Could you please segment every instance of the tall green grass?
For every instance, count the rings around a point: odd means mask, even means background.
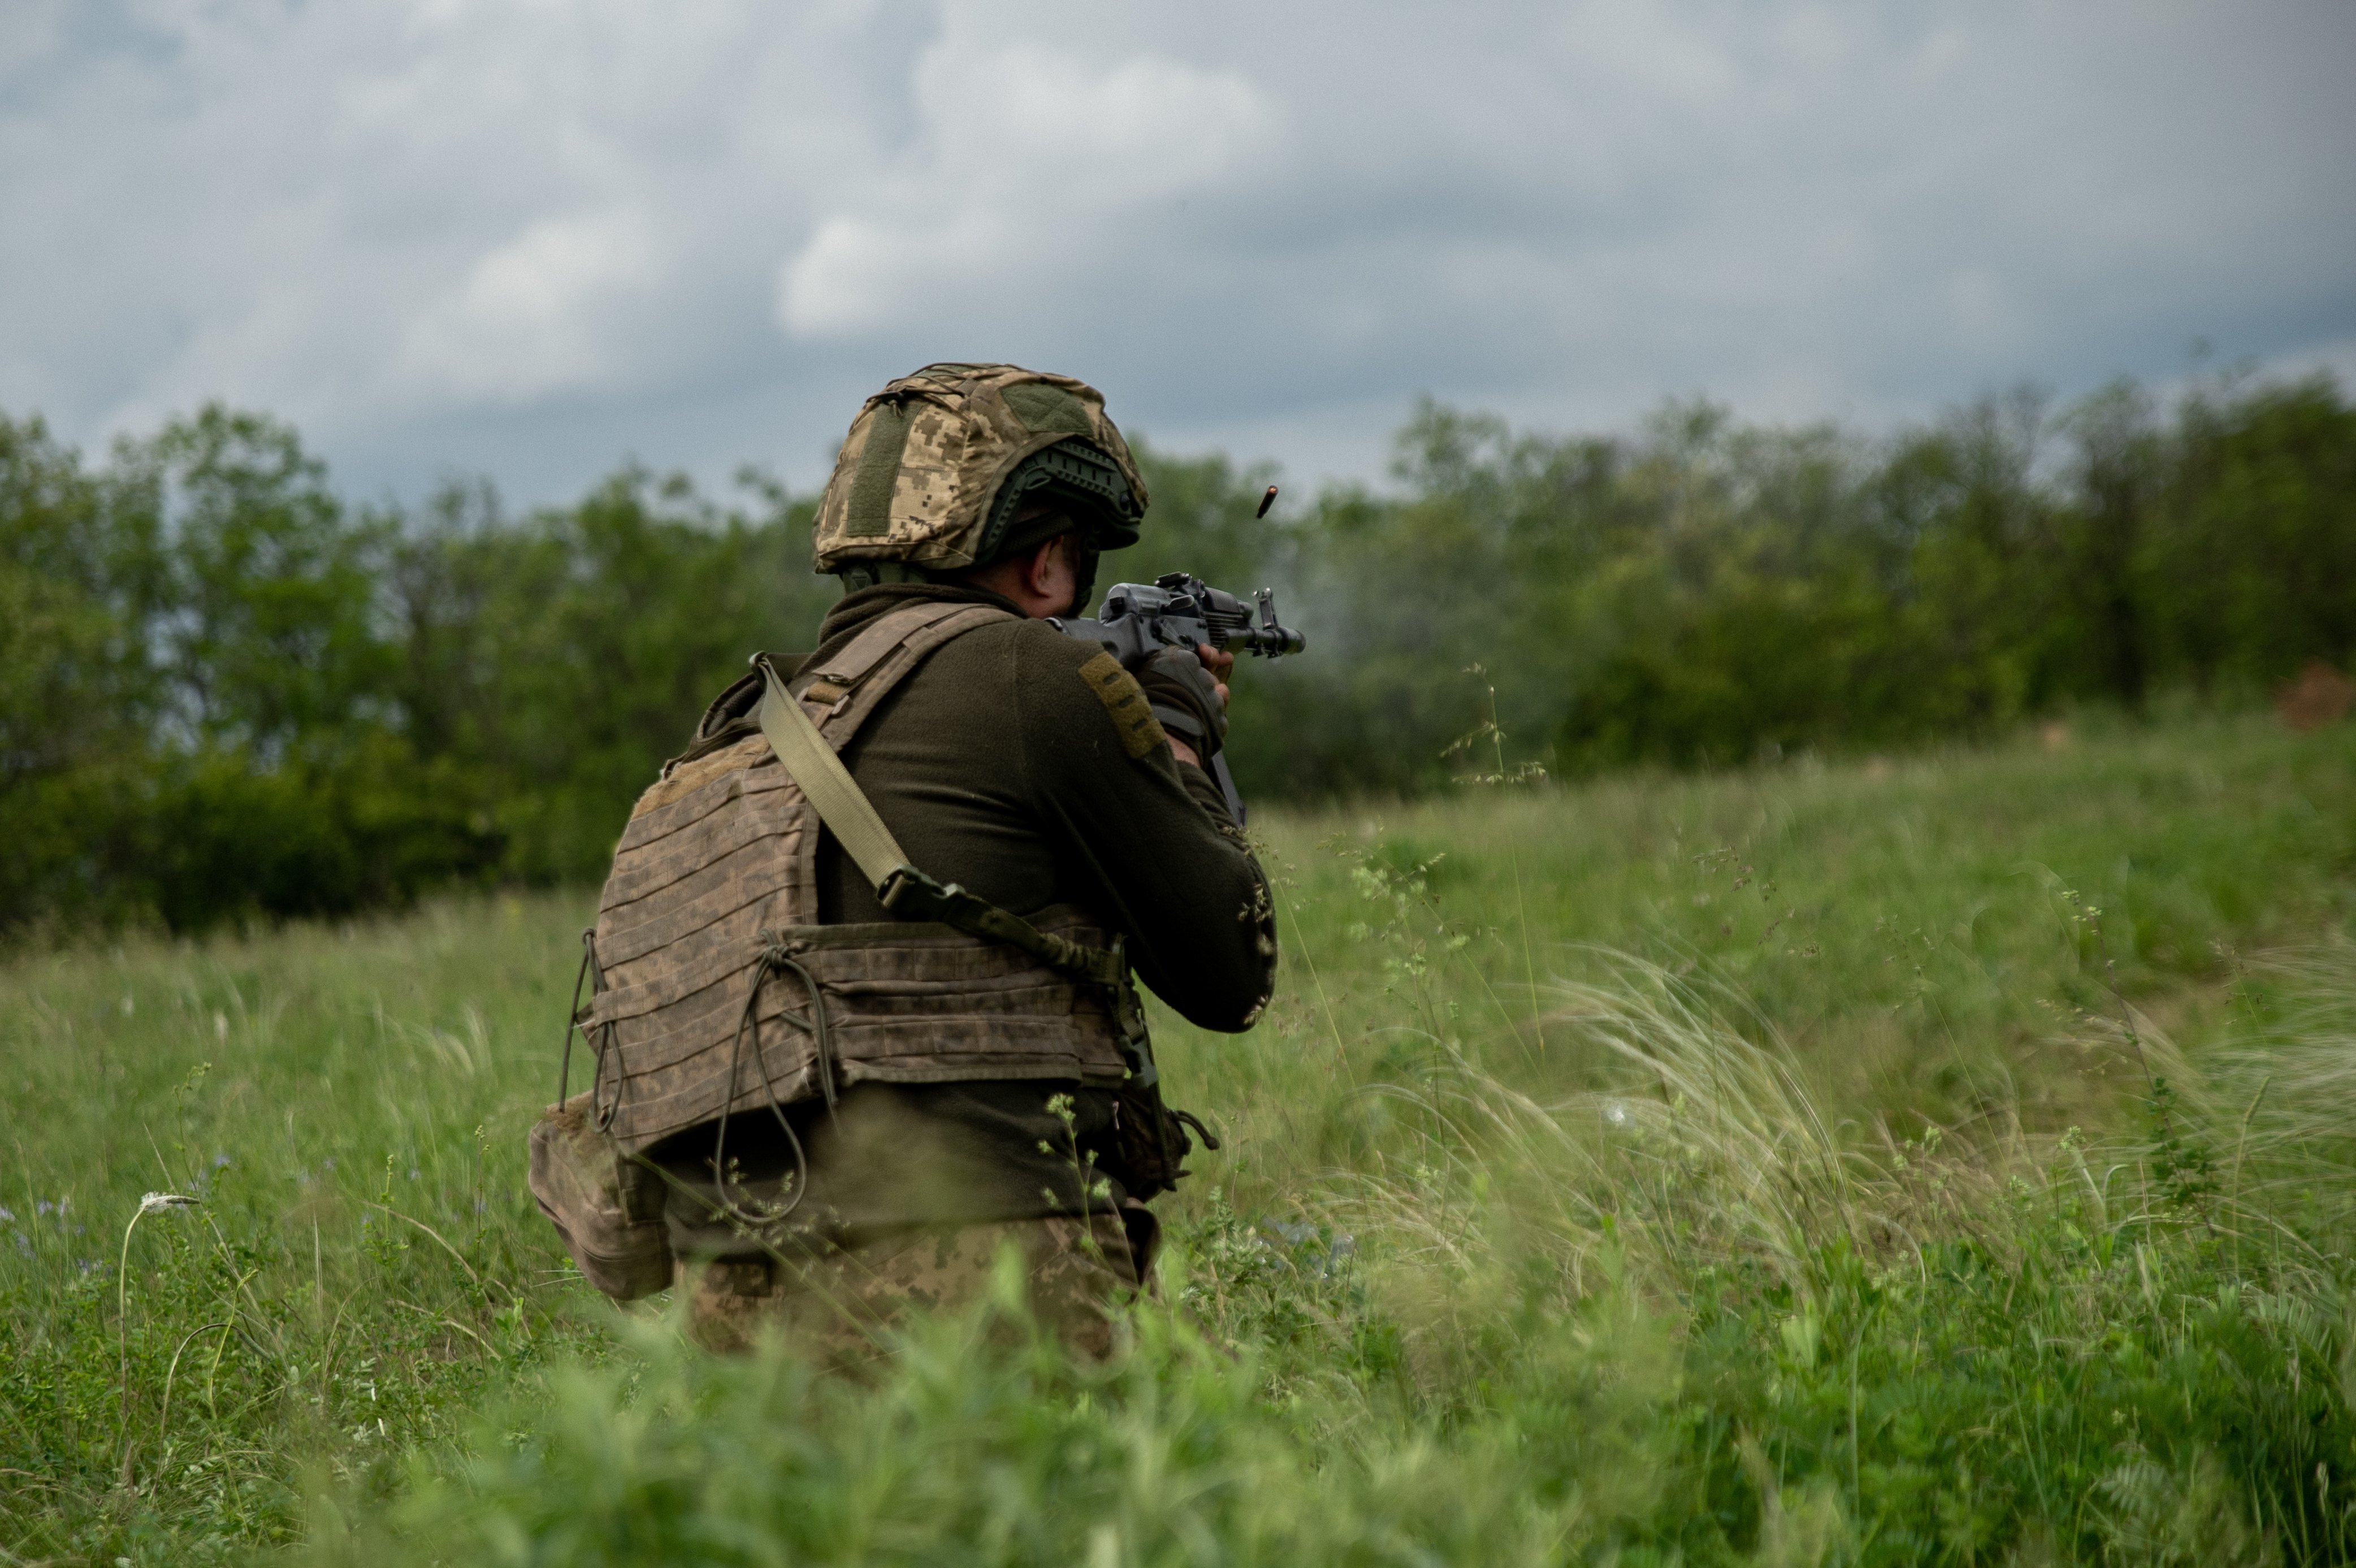
[[[1006,1305],[921,1326],[870,1383],[816,1378],[785,1348],[720,1362],[682,1348],[662,1309],[613,1313],[569,1272],[520,1187],[522,1131],[548,1095],[583,897],[446,904],[403,921],[19,957],[2,976],[0,1542],[18,1561],[229,1562],[276,1544],[327,1562],[2330,1562],[2351,1555],[2356,1378],[2348,1294],[2356,1125],[2356,737],[2236,723],[2134,730],[1881,766],[1614,781],[1269,822],[1269,858],[1284,881],[1285,990],[1258,1033],[1227,1040],[1161,1021],[1166,1074],[1231,1137],[1171,1207],[1175,1249],[1115,1363],[1076,1368]],[[148,1191],[202,1200],[141,1212]]]

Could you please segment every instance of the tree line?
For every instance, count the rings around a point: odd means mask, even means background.
[[[2356,653],[2356,407],[2325,380],[2210,383],[2167,404],[2125,383],[2063,408],[2024,392],[1886,436],[1745,424],[1708,403],[1670,406],[1631,435],[1552,436],[1428,403],[1398,435],[1393,488],[1336,487],[1255,520],[1267,471],[1140,449],[1154,502],[1141,545],[1107,560],[1100,583],[1185,568],[1237,591],[1271,584],[1311,650],[1241,674],[1231,756],[1248,796],[1299,800],[1420,790],[1499,771],[1733,766],[1802,750],[1896,746],[1990,733],[2078,703],[2140,712],[2163,693],[2242,703],[2319,658],[2344,670]],[[631,466],[573,505],[509,517],[487,485],[452,484],[413,512],[350,504],[286,424],[212,406],[92,459],[58,441],[37,416],[0,423],[0,927],[16,931],[145,920],[188,930],[225,918],[333,914],[401,902],[448,883],[560,883],[599,875],[629,803],[752,650],[805,649],[835,590],[809,571],[812,501],[753,471],[728,500]]]

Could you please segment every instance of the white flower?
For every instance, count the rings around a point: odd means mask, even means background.
[[[1615,1100],[1607,1102],[1603,1111],[1604,1119],[1614,1127],[1626,1126],[1630,1121],[1630,1115],[1626,1107],[1622,1101]]]

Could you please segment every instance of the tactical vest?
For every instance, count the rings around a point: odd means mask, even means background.
[[[584,963],[594,993],[574,1015],[595,1056],[588,1113],[623,1155],[636,1155],[665,1138],[732,1113],[832,1096],[851,1083],[1044,1079],[1150,1090],[1153,1079],[1139,1004],[1117,940],[1084,910],[1059,906],[1024,921],[919,876],[941,918],[821,925],[818,916],[819,812],[765,735],[759,712],[771,682],[759,669],[712,703],[691,746],[639,800],[619,843]],[[991,606],[927,601],[885,614],[830,659],[787,670],[765,663],[837,754],[896,687],[948,640],[1012,616]]]

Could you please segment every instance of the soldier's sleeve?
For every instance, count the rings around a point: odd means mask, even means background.
[[[1273,906],[1266,878],[1208,774],[1175,761],[1136,682],[1111,660],[1044,627],[1016,639],[1016,735],[1026,791],[1084,884],[1091,885],[1105,909],[1130,936],[1130,955],[1145,984],[1182,1015],[1201,1026],[1232,1033],[1250,1026],[1271,993],[1277,956]]]

